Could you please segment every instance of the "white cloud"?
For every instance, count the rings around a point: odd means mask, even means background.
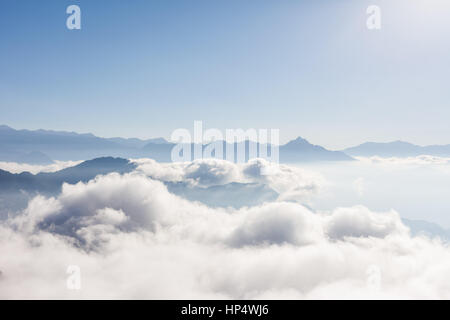
[[[408,157],[381,157],[377,156],[367,157],[354,157],[358,160],[364,163],[386,165],[428,165],[432,164],[437,165],[446,165],[450,164],[450,158],[446,157],[442,157],[427,155],[420,155],[422,156]]]
[[[161,181],[180,182],[186,182],[193,186],[206,187],[229,184],[234,182],[243,183],[261,183],[267,185],[279,194],[279,200],[284,201],[296,201],[301,202],[305,201],[312,195],[318,192],[322,186],[326,184],[325,180],[320,174],[287,165],[271,163],[263,159],[256,159],[244,164],[236,164],[223,160],[211,159],[180,163],[159,163],[150,159],[133,160],[138,164],[137,170],[142,172],[150,177]]]
[[[358,196],[362,197],[364,195],[365,189],[365,180],[363,177],[359,177],[353,181],[353,186],[355,190],[358,195]]]
[[[0,298],[208,298],[265,298],[450,298],[450,287],[446,280],[450,275],[450,250],[440,242],[422,237],[412,237],[395,211],[375,213],[364,207],[339,208],[331,212],[314,212],[297,202],[278,201],[239,209],[210,208],[198,202],[192,202],[171,194],[162,182],[148,177],[157,174],[159,179],[177,179],[203,185],[232,181],[259,180],[288,189],[288,177],[292,177],[292,185],[308,185],[308,179],[301,181],[297,171],[284,166],[279,174],[268,178],[258,173],[260,163],[235,167],[217,163],[175,164],[171,165],[141,162],[148,167],[126,175],[112,174],[98,177],[90,182],[64,186],[61,194],[55,198],[36,197],[21,214],[4,222],[0,227],[0,246],[1,258]],[[69,265],[81,266],[81,291],[71,291],[66,288],[66,270]],[[380,288],[368,285],[370,273],[374,265],[380,272]]]
[[[403,235],[408,235],[409,229],[403,225],[399,215],[394,211],[382,213],[375,213],[362,206],[356,206],[351,208],[338,208],[330,215],[325,218],[325,226],[327,235],[333,239],[344,239],[347,237],[370,237],[383,238],[387,236],[396,234]]]
[[[42,172],[54,172],[70,167],[77,165],[83,161],[55,161],[54,163],[47,165],[36,165],[20,163],[10,162],[0,162],[0,169],[13,173],[17,173],[28,172],[35,174]]]

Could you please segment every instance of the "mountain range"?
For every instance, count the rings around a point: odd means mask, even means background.
[[[80,134],[72,132],[68,132],[41,130],[18,130],[2,125],[0,129],[0,161],[36,164],[48,164],[55,160],[83,160],[109,156],[127,158],[151,158],[158,161],[167,162],[171,161],[171,153],[175,144],[160,138],[144,140],[133,138],[129,139],[121,138],[103,138],[88,134]],[[280,162],[324,161],[337,161],[354,160],[342,151],[331,151],[319,146],[311,144],[306,140],[300,137],[282,146],[280,146]],[[237,150],[245,143],[246,159],[248,159],[249,144],[255,144],[258,151],[262,146],[258,142],[244,141],[232,144],[223,141],[225,158],[227,147],[234,148],[236,157]],[[194,143],[189,146],[194,151]],[[201,147],[205,150],[206,144]]]
[[[83,162],[75,166],[64,169],[56,172],[32,174],[28,172],[24,172],[17,174],[11,173],[4,170],[0,170],[0,216],[11,211],[22,209],[27,205],[29,199],[38,193],[47,196],[56,196],[61,190],[63,183],[75,184],[79,182],[88,182],[97,176],[115,172],[123,174],[134,170],[137,166],[128,160],[119,158],[106,157]]]
[[[35,175],[28,172],[24,172],[16,174],[0,169],[0,193],[12,191],[22,190],[26,192],[38,191],[42,193],[52,193],[58,191],[64,182],[72,184],[80,182],[86,182],[94,178],[98,175],[104,175],[112,172],[125,173],[133,171],[137,166],[128,160],[119,158],[106,157],[85,161],[78,165],[60,170],[60,171],[48,173],[44,172],[36,174]]]
[[[34,164],[49,164],[56,160],[84,160],[102,157],[143,158],[151,158],[161,162],[171,162],[171,153],[175,145],[162,138],[147,139],[127,138],[103,138],[90,134],[80,134],[72,132],[41,130],[17,130],[4,125],[0,125],[0,161]],[[421,146],[406,142],[398,141],[384,143],[368,142],[353,147],[338,151],[332,151],[318,145],[314,145],[299,136],[298,138],[280,146],[279,151],[280,162],[286,163],[320,161],[345,161],[354,160],[354,156],[407,157],[426,155],[445,157],[450,157],[450,145],[439,145]],[[236,158],[237,149],[244,147],[246,160],[249,158],[249,151],[251,143],[259,151],[263,145],[255,142],[245,141],[232,144],[222,141],[224,149],[224,159],[226,155],[226,150],[234,149]],[[194,154],[194,144],[190,144],[191,153]],[[209,145],[202,145],[203,151]]]
[[[369,156],[392,157],[410,157],[424,155],[428,155],[444,157],[450,157],[450,145],[440,145],[420,146],[402,141],[395,141],[393,142],[383,143],[367,142],[360,145],[343,150],[344,153],[353,156]]]

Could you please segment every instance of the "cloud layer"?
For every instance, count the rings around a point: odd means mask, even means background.
[[[324,178],[316,173],[287,165],[271,163],[263,159],[256,159],[244,164],[237,164],[222,160],[212,159],[181,163],[159,163],[150,159],[133,160],[138,164],[137,170],[145,174],[152,179],[168,182],[184,182],[190,185],[204,188],[235,183],[260,183],[266,185],[276,191],[280,195],[278,200],[305,201],[313,194],[317,193],[326,182]]]
[[[160,299],[189,298],[253,299],[261,298],[450,298],[450,287],[446,280],[450,275],[450,250],[439,241],[423,237],[412,237],[396,212],[374,212],[364,207],[337,208],[330,212],[315,212],[300,203],[312,190],[317,193],[315,175],[285,166],[267,169],[268,163],[257,161],[244,165],[208,160],[182,164],[161,164],[148,160],[139,160],[140,166],[135,172],[123,175],[112,174],[74,185],[64,185],[61,194],[54,198],[35,197],[24,211],[0,225],[0,298],[156,298]],[[163,181],[178,181],[205,187],[236,182],[258,181],[276,188],[281,193],[278,200],[240,209],[209,207],[199,202],[186,200],[169,192]],[[81,271],[81,290],[69,290],[66,286],[67,277],[66,270],[69,265],[78,265]]]
[[[430,164],[437,165],[446,165],[450,164],[450,158],[446,157],[442,157],[427,155],[420,155],[422,156],[410,157],[381,157],[377,156],[367,157],[354,157],[358,160],[364,163],[376,164],[387,165],[432,165]]]
[[[55,161],[54,163],[47,165],[35,165],[22,163],[8,162],[0,162],[0,169],[13,173],[17,173],[28,172],[35,174],[42,172],[54,172],[70,167],[72,167],[82,162],[83,161]]]

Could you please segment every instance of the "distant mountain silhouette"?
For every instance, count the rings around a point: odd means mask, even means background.
[[[296,139],[291,141],[284,145],[280,146],[280,162],[293,162],[316,161],[345,161],[352,160],[354,159],[343,152],[339,151],[331,151],[324,148],[320,146],[311,144],[306,140],[300,137]]]
[[[426,155],[446,157],[450,156],[450,145],[443,145],[421,146],[415,145],[407,142],[399,141],[393,141],[395,142],[381,143],[369,142],[350,148],[343,150],[343,152],[353,156],[369,156],[392,157],[408,157]]]
[[[163,138],[156,138],[144,140],[139,139],[135,138],[122,138],[118,137],[116,138],[108,138],[107,140],[118,144],[127,147],[138,148],[142,148],[149,144],[151,145],[156,144],[166,144],[169,142]]]
[[[53,160],[45,154],[39,151],[23,152],[15,150],[11,150],[8,146],[0,149],[0,161],[8,162],[25,163],[36,165],[45,165],[53,163]]]
[[[325,161],[347,161],[354,160],[353,158],[340,151],[331,151],[319,146],[310,144],[307,140],[300,137],[299,138],[279,147],[279,160],[284,163],[293,162]],[[248,140],[234,143],[230,143],[223,141],[217,141],[216,143],[222,144],[223,152],[223,158],[228,159],[227,154],[228,150],[233,150],[234,156],[233,161],[238,161],[243,160],[247,161],[251,158],[250,153],[251,148],[256,151],[256,156],[261,157],[260,151],[265,148],[270,156],[273,145],[267,144],[262,144],[252,141]],[[238,159],[238,150],[244,150],[244,159]],[[194,155],[194,144],[191,145],[191,154]],[[203,150],[209,146],[207,144],[203,146]],[[173,145],[169,148],[171,149]],[[212,156],[217,156],[213,154]]]
[[[107,157],[86,161],[78,165],[55,172],[49,173],[39,173],[35,175],[28,172],[17,174],[10,173],[0,169],[0,192],[7,191],[16,191],[20,190],[29,192],[38,191],[42,193],[52,193],[60,190],[62,184],[65,182],[73,184],[80,182],[86,182],[94,178],[98,175],[104,175],[112,172],[125,173],[133,171],[137,166],[126,159]]]
[[[137,166],[128,160],[119,158],[106,157],[92,160],[86,161],[76,166],[64,169],[57,172],[49,173],[41,173],[34,175],[28,172],[24,172],[19,174],[14,174],[0,169],[0,218],[9,211],[14,211],[22,209],[27,205],[29,199],[38,193],[47,196],[56,196],[61,190],[63,183],[75,184],[79,182],[86,182],[93,179],[98,175],[104,175],[112,172],[125,173],[133,171]]]
[[[112,173],[110,172],[126,173],[134,170],[136,165],[127,160],[118,158],[106,157],[83,162],[76,166],[64,169],[60,171],[51,173],[41,173],[34,175],[28,172],[24,172],[19,174],[14,174],[0,169],[0,218],[5,218],[8,213],[24,209],[31,197],[40,194],[47,196],[56,196],[61,190],[63,183],[75,184],[81,181],[86,182],[93,179],[98,175]]]
[[[143,157],[155,159],[155,160],[163,162],[170,162],[171,160],[171,152],[175,144],[169,143],[170,142],[162,143],[156,143],[150,142],[143,146],[141,150],[144,156]]]
[[[172,150],[175,145],[162,138],[144,140],[133,138],[102,138],[89,134],[79,134],[72,132],[66,132],[42,130],[16,130],[6,126],[0,126],[0,161],[37,164],[47,164],[54,160],[83,160],[101,157],[142,158],[151,158],[161,162],[170,162]],[[313,145],[300,137],[280,147],[280,162],[320,161],[332,161],[351,160],[353,159],[341,151],[331,151],[319,146]],[[226,158],[227,150],[234,149],[235,161],[237,161],[238,150],[245,150],[245,160],[249,159],[250,145],[259,150],[265,146],[255,142],[245,141],[232,144],[222,141],[223,147],[223,158]],[[194,144],[190,144],[192,159],[194,158]],[[202,146],[203,151],[208,147],[208,143]],[[271,146],[267,145],[270,155]]]
[[[147,157],[145,151],[141,149],[144,145],[167,143],[163,138],[145,140],[117,138],[103,138],[97,137],[91,134],[79,134],[72,132],[66,132],[42,130],[16,130],[6,126],[0,126],[0,161],[12,161],[22,163],[31,163],[42,162],[45,154],[48,159],[57,160],[82,160],[108,156],[128,158]],[[30,156],[36,155],[36,152],[40,152],[41,156],[38,162],[34,157],[30,162]]]
[[[212,207],[227,207],[240,208],[244,206],[254,206],[266,201],[275,201],[279,194],[266,185],[254,183],[237,183],[235,182],[223,185],[211,186],[207,188],[193,186],[189,186],[183,182],[169,182],[165,183],[169,191],[177,195],[192,201],[198,201]]]

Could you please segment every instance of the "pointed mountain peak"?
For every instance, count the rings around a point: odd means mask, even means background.
[[[297,138],[293,140],[288,142],[287,144],[290,145],[310,145],[310,143],[305,139],[299,136],[298,138],[297,136]]]

